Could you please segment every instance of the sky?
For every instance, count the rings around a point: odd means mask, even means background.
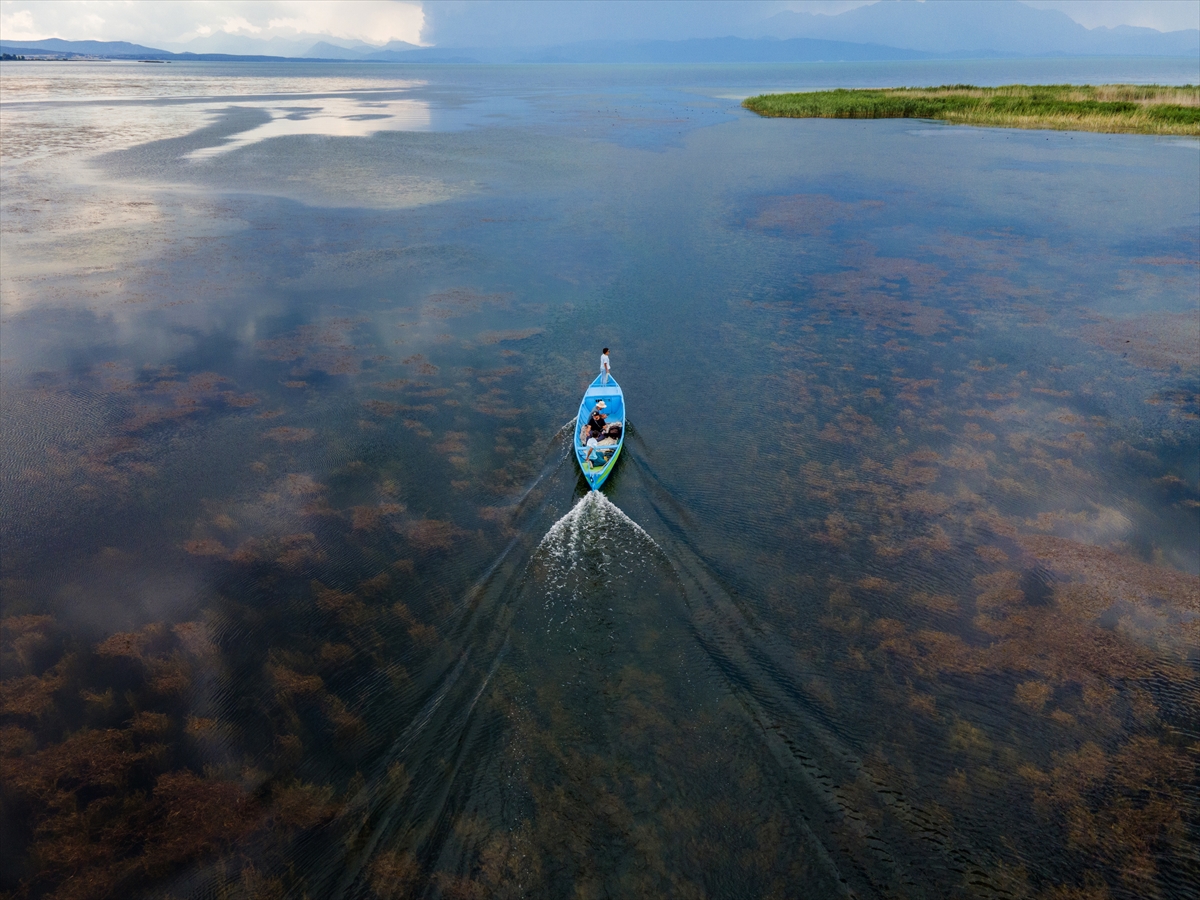
[[[55,37],[71,40],[122,40],[154,47],[222,35],[258,38],[293,38],[299,35],[323,35],[381,45],[396,39],[418,44],[425,21],[421,3],[390,0],[355,0],[351,2],[324,2],[320,0],[123,0],[0,0],[0,37],[6,40],[30,40]]]
[[[785,11],[831,16],[868,4],[873,0],[626,0],[559,0],[359,0],[329,3],[319,0],[0,0],[0,38],[16,41],[56,37],[74,40],[121,40],[174,50],[195,40],[208,51],[246,52],[245,39],[303,42],[324,37],[379,46],[394,41],[437,46],[538,46],[592,39],[680,39],[731,35],[762,36],[766,19]],[[1200,3],[1195,0],[1023,0],[1029,6],[1060,11],[1086,27],[1133,25],[1165,31],[1200,28]]]

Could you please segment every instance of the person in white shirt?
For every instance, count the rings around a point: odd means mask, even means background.
[[[602,351],[601,362],[602,384],[607,384],[609,379],[610,371],[609,348],[605,347]]]
[[[599,449],[599,442],[595,436],[589,436],[586,443],[587,452],[585,456],[585,462],[590,463],[594,451],[598,460],[603,462],[603,456]]]

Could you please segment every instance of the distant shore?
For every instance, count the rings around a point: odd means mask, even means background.
[[[1200,85],[1171,86],[1116,84],[1093,86],[1061,85],[1012,85],[992,88],[958,84],[938,87],[824,91],[759,95],[745,100],[742,106],[766,117],[819,118],[912,118],[940,120],[956,124],[1016,128],[1200,136]]]

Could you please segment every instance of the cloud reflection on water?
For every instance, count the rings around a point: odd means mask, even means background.
[[[402,99],[373,100],[335,96],[320,98],[305,98],[300,105],[280,105],[279,100],[261,104],[236,104],[240,108],[253,108],[267,110],[271,116],[269,121],[239,133],[218,145],[199,149],[187,154],[186,159],[197,160],[208,159],[251,144],[277,137],[305,135],[336,137],[366,137],[381,131],[426,131],[434,127],[430,104],[422,100]]]

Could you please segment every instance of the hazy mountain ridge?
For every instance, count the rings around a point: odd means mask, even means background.
[[[848,61],[930,59],[934,54],[882,45],[800,38],[784,40],[725,37],[674,41],[587,41],[547,48],[523,55],[518,61],[544,63],[718,63]]]
[[[893,47],[945,54],[983,50],[1024,55],[1189,55],[1200,51],[1200,29],[1166,32],[1131,26],[1086,28],[1059,11],[1034,8],[1018,2],[999,3],[992,0],[959,0],[951,3],[876,3],[832,16],[791,11],[780,12],[764,21],[758,36],[806,37],[828,40],[883,43]]]
[[[373,50],[378,49],[360,40],[346,39],[315,33],[300,33],[290,37],[259,38],[246,35],[216,34],[193,39],[187,42],[164,42],[161,46],[163,50],[180,53],[215,53],[255,55],[267,55],[285,57],[303,57],[315,44],[324,43],[341,51]]]
[[[1011,56],[1195,56],[1200,67],[1200,29],[1166,32],[1131,26],[1086,28],[1059,11],[1033,8],[1015,0],[964,0],[931,2],[881,2],[832,16],[788,10],[732,30],[743,33],[683,39],[602,39],[558,42],[541,46],[491,46],[486,35],[473,45],[446,43],[424,48],[398,39],[383,46],[313,34],[264,39],[238,35],[214,35],[161,49],[124,42],[49,40],[37,41],[0,41],[4,53],[54,53],[122,58],[173,59],[259,58],[389,62],[698,63],[887,60]]]
[[[327,41],[317,42],[300,55],[307,58],[378,61],[385,61],[395,54],[437,48],[425,48],[404,41],[396,40],[380,47],[363,44],[347,47],[332,44]]]
[[[168,58],[174,54],[162,50],[122,41],[73,41],[53,38],[37,41],[22,41],[0,40],[0,50],[6,53],[61,54],[73,56],[97,56],[116,59],[127,58]]]
[[[882,45],[808,39],[753,39],[726,37],[677,41],[587,41],[536,49],[418,47],[395,40],[388,47],[403,45],[412,49],[372,49],[368,52],[317,41],[303,56],[246,55],[213,53],[177,53],[124,42],[66,41],[58,39],[17,43],[0,40],[0,50],[10,54],[108,58],[112,59],[304,61],[406,63],[477,63],[496,64],[519,63],[658,63],[669,64],[902,60],[939,58],[937,54]]]

